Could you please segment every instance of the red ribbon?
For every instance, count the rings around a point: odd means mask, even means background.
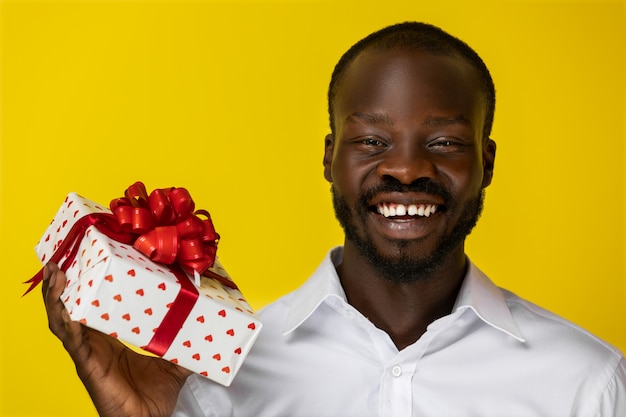
[[[75,259],[82,240],[88,227],[94,226],[105,235],[121,243],[132,244],[135,248],[154,261],[170,265],[170,270],[177,278],[181,286],[180,290],[152,339],[144,349],[161,356],[167,351],[194,306],[199,294],[197,289],[183,271],[203,273],[208,276],[231,288],[237,289],[236,285],[228,279],[208,270],[214,264],[219,236],[214,229],[209,213],[204,210],[194,211],[194,203],[186,189],[182,188],[156,189],[149,196],[143,183],[137,182],[126,190],[124,197],[113,200],[110,205],[112,213],[92,213],[81,218],[74,224],[61,244],[52,256],[49,262],[59,263],[62,258],[67,255],[60,269],[66,271]],[[39,272],[25,283],[30,285],[24,296],[35,288],[43,279],[43,267]]]
[[[159,356],[163,356],[167,351],[178,334],[188,316],[191,312],[199,296],[197,289],[178,265],[172,265],[169,270],[178,278],[181,287],[175,299],[165,315],[161,323],[156,330],[148,345],[141,348]]]
[[[93,225],[101,232],[109,237],[122,243],[131,244],[134,239],[132,235],[122,231],[116,219],[112,214],[106,213],[92,213],[81,218],[74,224],[61,244],[50,258],[49,262],[57,263],[66,255],[66,259],[59,268],[65,272],[69,267],[75,258],[82,240],[88,227]],[[43,267],[38,273],[24,283],[31,284],[24,294],[25,295],[34,289],[43,279],[43,272]]]
[[[183,188],[155,189],[148,195],[143,183],[137,182],[126,190],[124,197],[111,200],[110,209],[116,217],[122,230],[137,236],[133,246],[154,261],[169,265],[176,263],[189,273],[196,271],[201,274],[214,264],[219,237],[214,228],[209,213],[205,210],[194,211],[195,205],[187,190]],[[199,216],[206,217],[202,220]]]

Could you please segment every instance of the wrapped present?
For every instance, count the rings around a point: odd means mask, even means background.
[[[67,274],[67,284],[61,298],[72,319],[178,364],[226,386],[231,383],[261,329],[261,323],[215,256],[218,236],[206,211],[194,211],[193,202],[184,189],[155,190],[163,193],[160,197],[147,196],[143,184],[138,183],[128,189],[125,197],[111,201],[111,211],[74,193],[69,194],[37,246],[36,251],[42,263],[57,262]],[[42,278],[41,272],[30,281],[32,289]]]

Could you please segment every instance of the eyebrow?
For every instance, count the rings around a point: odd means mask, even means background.
[[[393,121],[387,114],[381,113],[372,113],[356,112],[351,114],[348,118],[349,119],[355,118],[364,121],[368,123],[378,124],[382,124],[386,125],[391,126],[393,125]]]
[[[470,125],[471,121],[462,115],[454,117],[450,118],[451,117],[440,117],[432,116],[427,118],[422,124],[422,126],[435,127],[442,127],[457,124],[461,124]]]

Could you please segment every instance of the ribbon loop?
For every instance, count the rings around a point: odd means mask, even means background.
[[[188,273],[195,271],[201,274],[215,263],[215,251],[209,247],[216,244],[219,237],[215,231],[207,210],[199,210],[194,214],[195,204],[186,188],[173,188],[155,189],[148,195],[142,182],[137,182],[128,188],[122,198],[114,199],[111,203],[111,208],[124,230],[137,235],[134,247],[153,261],[170,265],[176,262]],[[132,207],[132,216],[128,212],[128,207]],[[198,215],[207,217],[201,220]]]

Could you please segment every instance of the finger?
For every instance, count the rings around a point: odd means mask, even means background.
[[[73,356],[84,344],[84,338],[82,325],[78,322],[72,321],[70,315],[64,307],[61,313],[61,318],[64,330],[63,336],[61,339],[66,350]]]
[[[59,269],[55,264],[50,265],[51,274],[48,283],[46,294],[46,302],[53,300],[55,301],[60,298],[62,293],[65,289],[67,278],[64,272]]]
[[[57,264],[53,262],[48,262],[44,267],[43,276],[43,280],[46,281],[48,280],[54,271],[59,269]]]
[[[48,280],[48,285],[44,297],[44,301],[48,317],[50,331],[51,330],[58,338],[63,339],[65,332],[65,326],[63,322],[62,312],[65,311],[65,307],[61,300],[61,295],[65,287],[66,275],[55,266],[51,266],[50,269],[52,272]]]
[[[41,285],[42,291],[42,295],[44,296],[44,300],[49,285],[49,281],[51,276],[54,271],[58,269],[58,267],[55,263],[49,262],[44,266],[43,271],[43,280]]]

